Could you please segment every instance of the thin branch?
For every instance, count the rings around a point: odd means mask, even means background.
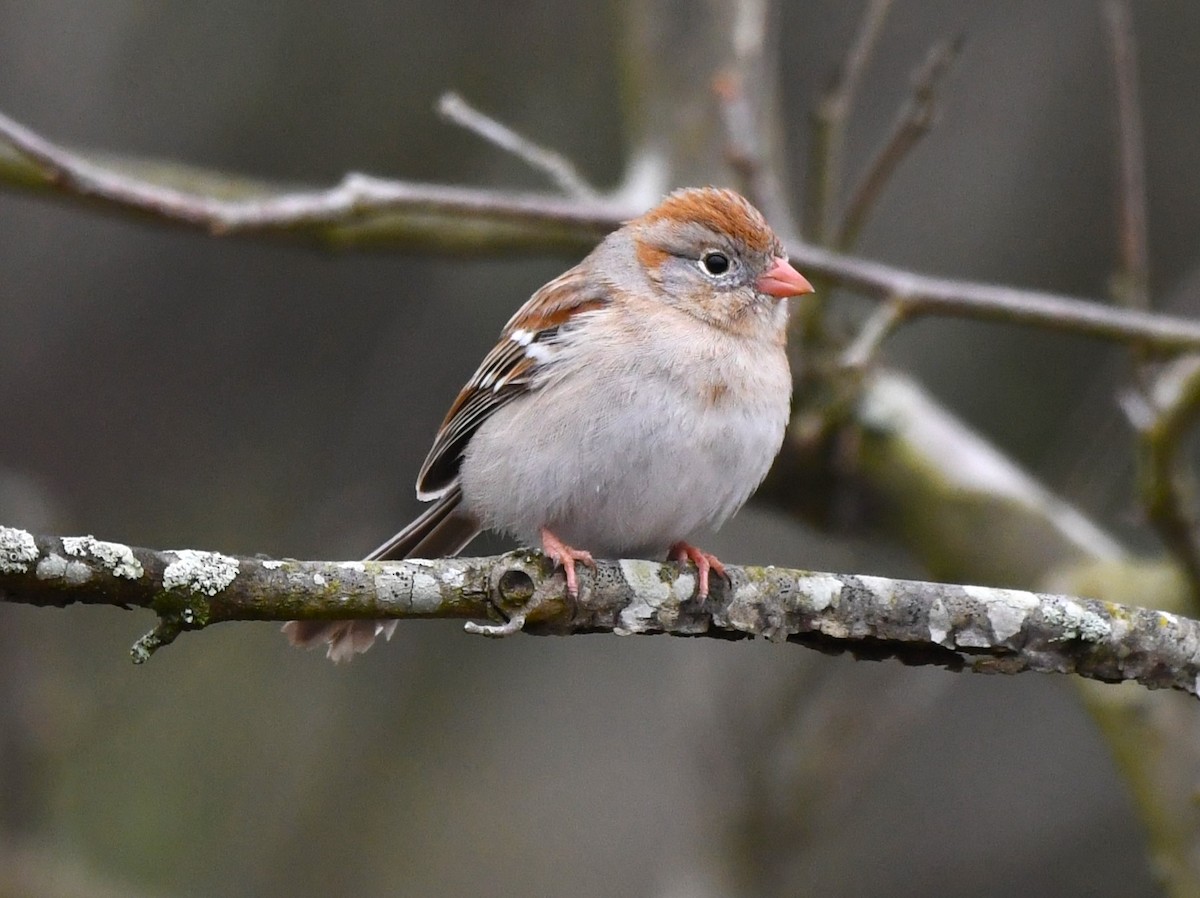
[[[1042,327],[1122,343],[1144,342],[1165,353],[1200,347],[1200,321],[1126,309],[1060,295],[1012,287],[925,276],[877,262],[843,254],[808,244],[790,246],[792,261],[806,271],[813,271],[867,295],[881,298],[902,297],[908,318],[936,315],[998,321]]]
[[[1129,5],[1123,0],[1106,0],[1103,9],[1111,43],[1116,89],[1118,132],[1118,153],[1120,173],[1118,199],[1120,228],[1119,253],[1121,264],[1114,293],[1118,300],[1132,307],[1144,309],[1149,307],[1148,284],[1149,259],[1145,167],[1144,128],[1138,86],[1136,39]]]
[[[813,114],[813,134],[808,169],[806,215],[803,231],[816,243],[823,243],[832,232],[833,212],[841,186],[846,126],[857,90],[882,32],[883,25],[892,0],[869,0],[854,40],[843,61],[835,82],[818,104]]]
[[[834,245],[844,250],[853,246],[886,185],[902,161],[934,125],[937,114],[937,92],[945,76],[960,53],[963,41],[960,37],[950,41],[941,41],[934,44],[912,77],[912,92],[900,110],[890,132],[864,172],[852,194],[833,241]]]
[[[446,92],[438,101],[437,110],[441,116],[515,156],[545,175],[567,195],[584,200],[596,200],[599,194],[586,181],[567,158],[557,152],[537,144],[495,119],[472,107],[458,93]]]
[[[903,322],[909,313],[906,303],[902,298],[894,297],[879,306],[863,325],[854,339],[841,355],[841,364],[844,368],[861,371],[865,370],[876,357],[883,343]]]
[[[911,664],[933,664],[955,670],[1011,674],[1026,671],[1074,673],[1106,682],[1133,680],[1151,688],[1174,688],[1196,695],[1200,664],[1200,622],[1167,613],[1079,598],[1010,590],[781,569],[727,566],[729,583],[721,582],[706,601],[696,600],[694,567],[632,560],[599,562],[595,571],[584,571],[578,600],[568,600],[562,575],[542,554],[519,551],[496,557],[376,562],[275,561],[190,550],[158,551],[82,538],[39,537],[15,528],[0,528],[0,598],[9,602],[58,607],[78,603],[148,608],[172,634],[233,620],[491,618],[502,626],[473,629],[494,636],[519,630],[502,622],[523,619],[523,631],[539,636],[586,633],[663,634],[728,638],[761,637],[874,659],[894,657]],[[140,662],[154,646],[143,639],[133,651]]]
[[[215,196],[214,175],[206,175],[210,194],[199,195],[99,164],[54,144],[0,114],[0,137],[32,162],[0,168],[7,181],[26,187],[31,176],[70,197],[85,197],[114,210],[138,213],[220,234],[267,234],[315,238],[334,246],[373,244],[382,241],[411,248],[450,250],[587,248],[641,209],[547,196],[394,181],[349,173],[340,185],[324,190],[293,192],[225,180],[220,182],[257,198],[230,200]],[[1143,343],[1165,353],[1200,349],[1200,321],[1108,306],[1098,302],[1011,287],[931,277],[797,241],[790,246],[792,260],[810,274],[824,277],[877,298],[903,297],[908,316],[935,315],[992,320],[1043,327],[1121,343]],[[204,177],[193,170],[182,170],[191,178]]]

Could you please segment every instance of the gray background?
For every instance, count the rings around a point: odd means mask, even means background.
[[[477,640],[450,624],[402,626],[394,642],[341,669],[287,647],[272,625],[234,625],[183,638],[142,669],[129,665],[125,648],[151,621],[111,610],[0,608],[0,861],[9,874],[52,875],[157,895],[856,894],[1154,894],[1125,789],[1066,680],[983,678],[818,657],[789,646],[614,638]],[[434,259],[379,253],[322,254],[283,245],[213,239],[0,193],[0,522],[143,544],[332,559],[360,556],[417,511],[411,483],[443,411],[514,307],[572,259]],[[0,5],[0,110],[60,141],[107,151],[166,158],[285,182],[330,184],[347,170],[456,183],[540,188],[536,175],[434,115],[435,98],[449,88],[572,158],[598,186],[616,186],[623,170],[619,10],[603,4],[465,3],[197,4],[43,2]],[[1095,2],[909,2],[895,5],[848,137],[850,172],[872,152],[930,41],[963,32],[968,42],[948,85],[942,121],[901,170],[862,241],[864,254],[922,271],[1101,297],[1113,268],[1115,163],[1112,76]],[[1134,543],[1153,549],[1130,499],[1130,440],[1111,399],[1123,371],[1120,352],[1070,337],[977,323],[922,322],[890,342],[886,355],[1020,461]],[[1166,1],[1138,6],[1149,167],[1153,291],[1159,307],[1194,315],[1200,183],[1193,174],[1200,128],[1194,70],[1200,6]],[[851,535],[826,536],[751,507],[705,546],[730,560],[907,576],[921,570],[894,549]],[[783,11],[784,98],[795,171],[803,170],[809,110],[853,35],[860,4],[797,1]]]

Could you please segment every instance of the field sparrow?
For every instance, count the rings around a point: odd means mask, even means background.
[[[418,474],[417,495],[434,505],[367,557],[374,560],[454,555],[486,527],[529,541],[539,540],[545,553],[563,567],[569,593],[578,594],[576,563],[593,565],[592,553],[604,557],[668,557],[697,563],[699,596],[708,596],[710,570],[725,575],[719,560],[684,541],[700,527],[718,526],[736,512],[762,480],[781,445],[789,414],[791,378],[784,348],[789,298],[811,292],[813,287],[789,264],[781,244],[760,213],[736,192],[703,187],[676,191],[648,212],[612,233],[577,265],[539,289],[506,324],[497,343],[453,403]],[[293,645],[325,644],[333,661],[346,661],[395,629],[396,621],[312,621],[293,621],[284,626]]]

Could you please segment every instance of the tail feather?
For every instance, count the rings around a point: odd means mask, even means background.
[[[337,664],[351,660],[355,654],[368,650],[380,634],[390,639],[397,621],[352,620],[332,621],[305,620],[288,622],[282,628],[292,646],[314,648],[323,644],[327,645],[327,657]]]
[[[408,525],[370,553],[364,560],[397,560],[412,557],[448,557],[456,555],[464,549],[481,530],[475,518],[459,509],[462,499],[461,487],[457,483]]]
[[[456,484],[411,523],[368,555],[364,561],[396,560],[411,557],[446,557],[458,554],[481,531],[477,519],[459,508],[462,499],[461,488]],[[323,644],[327,645],[327,656],[336,663],[345,662],[370,648],[380,635],[390,640],[398,622],[394,620],[310,621],[290,621],[282,627],[292,645],[310,648]]]

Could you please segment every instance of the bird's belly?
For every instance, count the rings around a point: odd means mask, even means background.
[[[466,505],[488,526],[534,544],[543,525],[569,544],[602,556],[658,556],[671,544],[706,526],[718,526],[737,510],[763,478],[780,446],[788,412],[787,390],[774,391],[769,402],[760,390],[749,396],[730,396],[714,405],[711,395],[683,395],[669,383],[634,375],[608,384],[605,396],[557,384],[503,407],[473,436],[461,468]]]

